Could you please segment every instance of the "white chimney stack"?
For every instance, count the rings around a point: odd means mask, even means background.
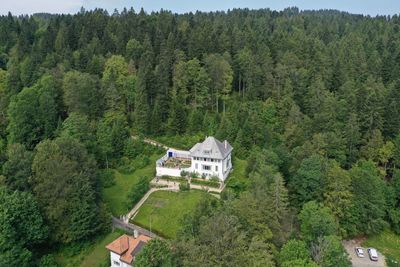
[[[226,150],[227,148],[227,140],[224,140],[224,144]]]
[[[137,230],[134,230],[133,233],[134,234],[134,238],[138,238],[139,234]]]

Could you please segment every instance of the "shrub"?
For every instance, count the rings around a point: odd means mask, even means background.
[[[127,174],[131,174],[135,171],[135,167],[131,164],[126,164],[128,165],[119,166],[117,169],[120,173]]]
[[[200,175],[196,172],[191,172],[190,175],[191,178],[198,178],[199,176]]]
[[[192,184],[196,184],[201,185],[212,187],[219,188],[220,184],[219,182],[211,181],[200,180],[196,179],[192,179],[191,182]]]
[[[190,189],[190,184],[187,182],[181,182],[179,185],[179,189],[182,191],[189,191]]]
[[[104,169],[106,170],[101,170],[100,173],[99,178],[100,176],[100,182],[102,187],[107,188],[112,186],[115,185],[115,179],[113,171],[110,169]]]
[[[203,173],[201,177],[201,178],[205,180],[206,178],[206,174]]]
[[[140,169],[146,167],[150,162],[150,160],[148,156],[144,155],[141,155],[137,157],[133,162],[133,164],[136,169]]]
[[[128,197],[128,201],[127,206],[130,207],[133,205],[135,205],[146,193],[150,188],[149,180],[148,177],[144,176],[143,176],[141,177],[140,177],[139,181],[131,187]]]
[[[215,175],[213,175],[212,177],[211,175],[210,181],[217,182],[219,183],[220,181],[219,177]]]
[[[190,173],[184,170],[183,169],[180,173],[181,176],[184,177],[188,176],[189,174]]]

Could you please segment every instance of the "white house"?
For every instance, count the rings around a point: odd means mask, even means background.
[[[143,247],[151,238],[147,236],[143,235],[135,235],[135,237],[124,234],[105,247],[110,251],[110,259],[111,263],[110,267],[133,267],[136,256],[141,250]]]
[[[213,137],[207,137],[202,143],[198,143],[191,148],[190,151],[185,151],[170,149],[167,152],[162,158],[158,160],[156,165],[157,176],[161,176],[165,175],[172,176],[180,176],[182,170],[188,172],[194,172],[208,179],[214,176],[223,181],[227,178],[232,168],[231,154],[233,149],[231,145],[227,141],[221,142]]]

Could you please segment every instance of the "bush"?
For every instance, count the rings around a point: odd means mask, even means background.
[[[191,178],[198,178],[199,176],[200,175],[196,172],[191,172],[190,175]]]
[[[183,169],[180,173],[181,177],[187,177],[189,174],[190,173],[184,170]]]
[[[191,183],[201,185],[217,188],[221,187],[219,182],[211,181],[207,181],[195,179],[193,179],[192,178]]]
[[[206,178],[206,174],[203,173],[201,177],[201,178],[205,180]]]
[[[179,189],[182,191],[189,191],[190,189],[190,184],[187,182],[183,182],[179,184]]]
[[[130,174],[134,172],[135,170],[135,169],[134,165],[133,165],[131,160],[127,157],[122,157],[119,162],[117,169],[120,173],[126,174]]]
[[[146,167],[149,163],[150,165],[150,160],[148,156],[144,155],[142,155],[138,156],[133,162],[133,166],[136,168],[134,169],[140,169]]]
[[[184,182],[185,180],[185,178],[181,177],[174,177],[166,176],[167,175],[161,177],[161,178],[168,181],[177,182]]]
[[[210,181],[217,182],[219,183],[220,181],[219,177],[214,175],[215,176],[211,176]]]
[[[131,174],[135,171],[135,167],[131,164],[126,164],[128,165],[119,166],[117,169],[120,173],[125,174]]]
[[[112,186],[115,185],[114,172],[110,169],[104,169],[106,170],[101,170],[100,173],[99,178],[100,176],[100,182],[102,187],[107,188]]]
[[[46,255],[41,258],[39,263],[39,267],[57,267],[59,266],[55,259],[55,257],[53,255],[49,254],[50,255]]]
[[[128,201],[127,205],[129,208],[136,204],[146,193],[150,188],[149,180],[148,177],[144,176],[140,177],[139,181],[131,187],[128,197]]]

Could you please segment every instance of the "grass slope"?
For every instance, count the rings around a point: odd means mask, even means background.
[[[397,235],[390,230],[385,230],[384,232],[378,235],[370,237],[362,244],[366,247],[373,247],[382,253],[388,258],[387,262],[389,266],[400,266],[400,235]],[[397,264],[389,261],[397,261]]]
[[[174,238],[180,226],[180,221],[184,215],[193,210],[202,197],[207,197],[207,193],[200,191],[179,192],[157,191],[150,195],[150,196],[139,210],[138,214],[134,217],[133,222],[150,229],[150,220],[151,222],[151,230],[160,234],[168,238]]]
[[[114,240],[118,237],[124,233],[121,231],[116,231],[100,237],[94,240],[92,244],[88,245],[77,254],[75,255],[68,255],[70,254],[67,249],[62,250],[56,254],[55,253],[55,258],[58,264],[63,267],[74,267],[78,266],[83,267],[103,267],[109,266],[109,253],[105,246]]]
[[[141,169],[136,170],[131,174],[123,174],[115,170],[115,184],[108,188],[104,188],[102,192],[103,201],[105,202],[114,216],[122,215],[128,212],[130,208],[127,204],[127,198],[130,190],[133,185],[138,182],[138,179],[142,176],[147,176],[150,180],[154,177],[155,171],[155,162],[163,155],[155,154],[150,157],[150,163],[145,167]]]

